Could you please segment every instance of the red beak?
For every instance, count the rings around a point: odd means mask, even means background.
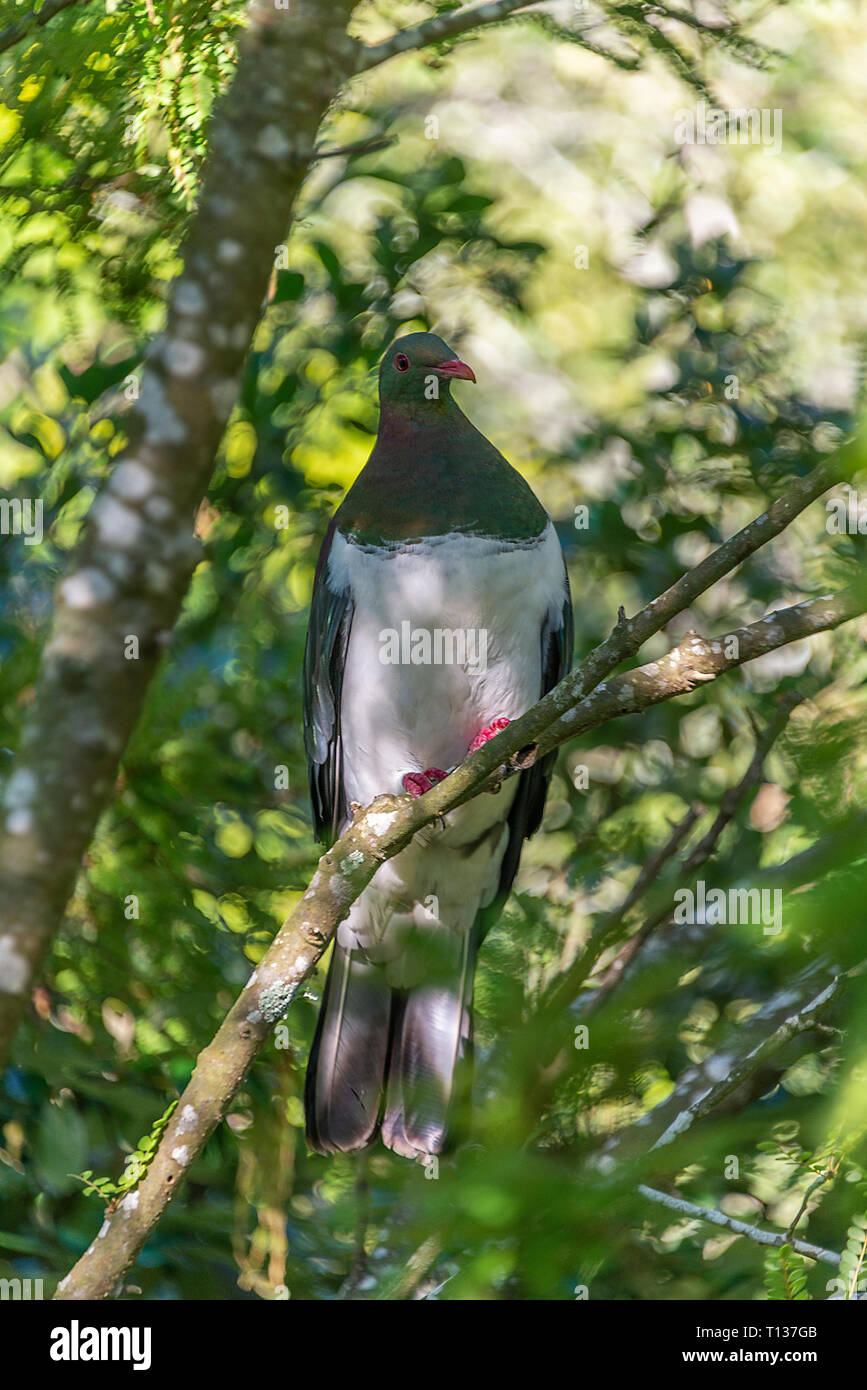
[[[450,378],[466,380],[475,383],[476,379],[472,368],[458,359],[450,359],[437,365],[436,370]]]

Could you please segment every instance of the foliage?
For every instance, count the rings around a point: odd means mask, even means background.
[[[773,1300],[784,1300],[793,1301],[806,1300],[809,1296],[806,1289],[807,1277],[804,1260],[793,1253],[790,1245],[783,1245],[777,1250],[767,1255],[766,1262],[765,1287],[769,1298]]]
[[[858,1216],[847,1231],[847,1240],[840,1266],[840,1273],[846,1284],[845,1296],[848,1301],[863,1291],[862,1271],[867,1253],[867,1216]]]
[[[133,1153],[127,1157],[122,1175],[115,1183],[108,1177],[94,1178],[92,1169],[76,1175],[83,1183],[85,1196],[96,1196],[108,1203],[109,1210],[119,1198],[135,1188],[145,1173],[177,1104],[174,1100],[154,1124],[148,1134],[140,1139]]]

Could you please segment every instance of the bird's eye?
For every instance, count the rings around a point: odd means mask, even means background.
[[[398,353],[394,359],[394,365],[397,370],[401,372],[404,372],[408,370],[410,366],[409,358],[404,353]]]

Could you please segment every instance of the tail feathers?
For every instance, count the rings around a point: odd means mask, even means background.
[[[462,941],[450,940],[448,979],[440,971],[433,980],[397,991],[389,985],[383,967],[368,963],[360,953],[335,944],[308,1069],[305,1090],[307,1137],[311,1149],[323,1153],[366,1148],[376,1134],[385,1089],[385,1110],[380,1127],[383,1144],[402,1156],[417,1159],[442,1152],[451,1136],[461,1097],[457,1094],[460,1061],[471,1047],[474,943],[469,934]]]
[[[458,1087],[460,1079],[459,1063],[473,1043],[471,1006],[473,982],[472,946],[468,936],[462,943],[460,970],[456,980],[419,985],[407,992],[396,1009],[392,1027],[392,1045],[389,1061],[385,1112],[382,1124],[382,1140],[390,1149],[406,1157],[417,1159],[442,1152],[453,1134],[459,1102]]]
[[[306,1078],[305,1101],[308,1143],[312,1149],[323,1153],[361,1149],[373,1139],[377,1127],[387,1059],[391,1009],[391,991],[380,968],[365,962],[361,955],[335,943]]]

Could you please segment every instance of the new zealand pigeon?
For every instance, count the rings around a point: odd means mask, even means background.
[[[475,381],[474,374],[437,335],[415,332],[395,341],[380,363],[380,428],[371,456],[330,523],[316,571],[304,665],[305,733],[316,831],[328,843],[346,826],[352,802],[365,806],[381,792],[422,794],[475,749],[540,699],[568,671],[572,648],[572,610],[564,558],[553,525],[529,486],[462,412],[450,394],[452,381]],[[351,1151],[367,1146],[377,1133],[394,1152],[417,1159],[443,1151],[457,1104],[456,1067],[471,1045],[475,954],[513,882],[524,840],[539,827],[551,771],[550,759],[459,808],[383,865],[338,928],[307,1074],[305,1096],[308,1143],[317,1152]]]

